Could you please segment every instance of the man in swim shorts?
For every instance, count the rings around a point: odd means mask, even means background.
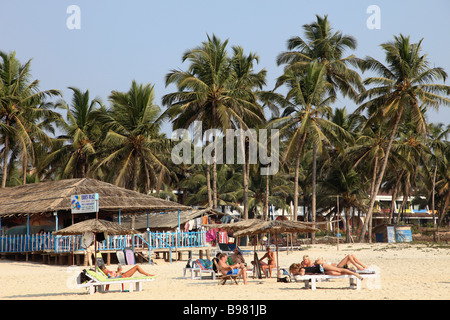
[[[227,254],[223,253],[219,255],[219,266],[220,270],[223,275],[242,275],[244,282],[244,284],[247,284],[247,277],[246,268],[244,264],[243,263],[239,263],[231,265],[227,265]]]

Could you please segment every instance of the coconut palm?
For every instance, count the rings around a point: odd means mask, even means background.
[[[43,164],[45,168],[50,164],[58,168],[62,171],[58,174],[61,178],[81,178],[86,177],[90,165],[97,163],[93,156],[96,152],[96,143],[98,143],[101,135],[101,129],[96,120],[95,115],[98,107],[102,107],[101,101],[97,99],[90,100],[89,94],[89,90],[83,91],[74,87],[68,87],[73,93],[70,107],[63,99],[59,101],[55,106],[64,109],[67,113],[67,123],[63,123],[62,129],[65,133],[57,138],[63,143],[57,143],[58,147],[46,157]]]
[[[8,160],[10,156],[11,147],[14,146],[20,150],[23,176],[23,183],[26,184],[26,174],[30,158],[34,162],[34,155],[33,146],[36,141],[50,146],[51,140],[43,128],[48,128],[48,121],[55,121],[60,119],[60,115],[48,109],[49,104],[45,102],[45,98],[60,95],[60,91],[54,90],[39,91],[39,80],[30,81],[31,75],[30,71],[31,59],[24,64],[15,58],[15,52],[7,53],[0,51],[0,56],[2,60],[0,63],[0,129],[3,148],[2,152],[3,162],[2,182],[1,187],[5,187],[8,173]],[[44,122],[38,122],[45,118]]]
[[[336,99],[334,95],[329,95],[330,89],[333,86],[325,79],[326,67],[316,61],[308,65],[304,74],[299,74],[292,70],[289,70],[278,80],[287,86],[289,91],[286,96],[286,100],[290,102],[290,106],[286,107],[281,117],[272,121],[272,125],[280,129],[280,135],[288,137],[289,141],[286,148],[286,155],[285,159],[291,158],[295,159],[294,188],[294,219],[297,219],[298,201],[298,190],[299,168],[302,150],[308,137],[316,146],[318,150],[322,150],[324,144],[332,145],[328,137],[336,136],[336,133],[345,134],[342,129],[337,125],[322,116],[331,113],[331,108],[327,105]]]
[[[421,47],[422,40],[414,44],[410,43],[410,38],[402,35],[394,37],[394,41],[388,42],[381,45],[385,53],[388,65],[384,65],[379,61],[369,56],[360,64],[363,70],[370,70],[378,73],[379,77],[368,77],[363,84],[374,87],[361,94],[360,102],[370,99],[358,108],[357,112],[368,109],[372,113],[367,125],[372,125],[375,120],[384,119],[389,124],[391,131],[384,158],[371,198],[360,241],[364,241],[365,232],[368,228],[369,220],[371,220],[376,196],[380,188],[389,159],[389,154],[400,122],[407,114],[411,116],[412,121],[417,124],[417,133],[426,131],[426,124],[423,112],[424,108],[431,107],[438,109],[440,104],[450,105],[450,101],[447,97],[441,96],[450,94],[450,87],[444,85],[431,83],[437,80],[446,80],[447,74],[443,69],[438,67],[430,68],[427,56],[422,54]]]
[[[262,112],[262,108],[256,103],[257,99],[257,90],[261,90],[265,84],[266,70],[262,70],[256,73],[253,71],[254,61],[258,62],[259,58],[256,54],[251,53],[247,56],[245,55],[242,47],[233,47],[233,52],[234,54],[231,61],[234,81],[233,86],[237,96],[239,96],[245,103],[247,108],[252,109],[260,116],[256,117],[253,117],[253,123],[247,118],[245,114],[241,115],[243,121],[239,121],[237,124],[240,132],[240,142],[239,146],[244,157],[243,158],[244,161],[242,170],[243,184],[243,195],[244,219],[248,219],[248,207],[249,175],[250,165],[247,159],[249,144],[245,141],[243,134],[243,128],[249,125],[254,126],[263,124],[264,116]]]
[[[178,91],[163,96],[163,104],[168,106],[167,114],[172,118],[173,129],[188,128],[196,121],[201,121],[205,129],[218,129],[225,133],[227,129],[236,128],[236,124],[241,124],[263,118],[264,116],[260,108],[252,100],[253,94],[248,92],[249,86],[243,82],[249,80],[239,80],[233,70],[232,60],[228,56],[227,48],[228,40],[223,42],[214,35],[199,46],[183,54],[182,62],[189,61],[190,65],[187,71],[173,70],[166,75],[166,86],[173,83],[177,85]],[[213,175],[213,207],[217,209],[217,161],[215,151],[212,158]]]
[[[154,104],[154,86],[138,84],[134,80],[128,92],[121,92],[113,91],[109,97],[112,104],[111,109],[106,112],[100,112],[96,115],[107,132],[104,142],[104,155],[101,161],[95,166],[93,170],[106,166],[113,175],[112,179],[116,185],[123,186],[138,192],[138,182],[141,181],[143,186],[142,191],[150,191],[151,179],[155,182],[160,171],[168,173],[166,166],[160,159],[159,154],[165,147],[165,137],[160,134],[161,119],[160,114],[160,108]]]
[[[287,47],[289,51],[280,53],[277,59],[278,65],[287,64],[286,70],[291,69],[304,70],[312,61],[317,61],[326,67],[326,79],[332,86],[328,87],[329,95],[337,95],[336,88],[345,96],[348,95],[351,99],[356,99],[360,92],[364,90],[360,76],[357,72],[348,66],[356,67],[359,60],[353,55],[344,57],[345,50],[356,50],[357,43],[356,39],[339,31],[334,32],[326,14],[323,18],[316,14],[317,21],[303,26],[305,37],[303,38],[297,36],[290,38],[287,42]]]

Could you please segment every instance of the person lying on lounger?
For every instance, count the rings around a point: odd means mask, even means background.
[[[348,269],[343,268],[331,265],[326,263],[323,258],[320,258],[315,261],[315,265],[322,266],[323,270],[324,268],[324,273],[328,275],[333,275],[337,276],[342,275],[352,275],[357,277],[358,279],[363,280],[362,276]]]
[[[351,254],[349,254],[341,261],[336,265],[337,264],[330,264],[339,268],[343,268],[348,269],[350,263],[354,265],[355,266],[357,270],[364,270],[368,268],[368,267],[364,264],[355,256]]]
[[[303,268],[302,264],[292,264],[289,269],[293,275],[298,275],[302,276],[306,274],[318,274],[337,275],[335,276],[344,275],[355,275],[358,279],[363,280],[362,276],[346,268],[340,267],[325,263],[324,258],[320,258],[315,261],[314,266],[304,267]]]
[[[154,276],[144,271],[140,266],[136,265],[127,271],[126,272],[122,272],[122,268],[119,264],[117,270],[118,271],[111,271],[106,268],[103,264],[100,268],[108,277],[109,278],[128,278],[133,276],[136,271],[146,276]]]
[[[247,284],[247,277],[246,268],[245,264],[241,263],[230,265],[227,264],[227,254],[223,253],[219,255],[219,262],[218,264],[223,275],[242,275],[244,282],[244,284]]]
[[[308,255],[304,255],[303,258],[302,262],[300,263],[301,267],[310,267],[314,266],[314,262],[310,259]]]

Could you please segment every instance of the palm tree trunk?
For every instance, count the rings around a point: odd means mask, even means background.
[[[386,151],[381,170],[373,191],[370,202],[369,207],[361,234],[360,238],[360,242],[364,242],[366,229],[369,231],[369,242],[371,242],[371,230],[368,230],[369,222],[372,218],[373,211],[376,198],[376,194],[377,195],[382,182],[387,165],[388,164],[389,156],[392,145],[403,111],[403,107],[401,107],[399,111],[389,139],[388,145]]]
[[[248,220],[248,186],[249,180],[248,182],[247,167],[247,163],[245,143],[243,135],[242,123],[239,123],[240,137],[240,144],[241,150],[243,157],[243,169],[242,167],[243,175],[243,184],[244,192],[243,197],[244,215],[244,219]]]
[[[265,208],[264,213],[267,218],[267,220],[271,220],[269,218],[269,179],[270,175],[266,175],[266,184],[265,197],[264,204]],[[268,168],[270,166],[267,166],[267,170]]]
[[[443,225],[443,219],[445,215],[447,212],[448,207],[450,203],[450,192],[449,190],[446,194],[445,201],[442,210],[440,214],[438,225],[438,227]]]
[[[436,236],[436,228],[435,209],[435,189],[437,170],[437,159],[435,162],[435,166],[433,175],[432,188],[432,208],[433,226],[433,230],[434,228],[433,235],[433,241],[435,242],[437,241]]]
[[[210,166],[208,163],[206,166],[206,179],[208,198],[208,207],[211,208],[213,204],[212,197],[211,181]]]
[[[2,183],[1,187],[4,188],[6,187],[7,175],[8,162],[9,146],[9,140],[7,136],[5,136],[4,151],[3,168]],[[7,124],[8,125],[9,125],[8,121]]]
[[[25,185],[26,185],[27,169],[27,165],[28,159],[26,150],[25,148],[23,156],[22,169],[22,177],[23,181],[22,184]]]
[[[389,213],[389,220],[388,218],[389,223],[392,223],[393,221],[393,216],[395,209],[395,205],[399,187],[400,185],[401,178],[403,174],[404,170],[402,170],[399,177],[398,177],[395,185],[393,191],[392,196],[391,205]]]
[[[215,153],[214,152],[213,169],[213,208],[216,209],[218,208],[218,203],[217,184],[217,165]]]
[[[298,209],[298,187],[299,173],[300,157],[303,146],[306,139],[306,131],[303,135],[298,148],[295,161],[295,165],[294,184],[294,196],[293,194],[294,200],[294,211],[293,215],[294,221],[297,221]]]
[[[311,220],[314,224],[316,221],[316,182],[317,152],[317,146],[314,142],[313,145],[313,154],[312,175],[312,213]],[[311,244],[315,244],[315,232],[311,233]],[[315,224],[312,226],[315,227]]]
[[[351,242],[350,237],[351,237],[350,226],[350,212],[349,207],[345,207],[344,210],[345,217],[346,221],[346,243],[350,243]]]

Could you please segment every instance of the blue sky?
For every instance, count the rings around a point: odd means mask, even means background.
[[[269,1],[263,0],[218,1],[214,0],[108,1],[103,0],[87,1],[22,0],[18,1],[1,1],[0,6],[0,51],[15,51],[22,63],[33,57],[32,68],[33,77],[39,79],[41,89],[55,88],[63,91],[65,100],[70,101],[71,95],[67,87],[72,86],[90,90],[91,98],[98,96],[106,103],[111,90],[127,91],[133,79],[141,83],[151,83],[155,85],[157,104],[161,106],[161,97],[165,94],[174,91],[174,87],[165,88],[164,79],[169,70],[188,67],[181,63],[181,56],[186,50],[200,45],[206,38],[206,34],[215,34],[223,40],[228,38],[230,45],[240,45],[248,52],[256,52],[261,58],[256,70],[264,68],[268,71],[268,89],[272,89],[275,79],[282,73],[282,68],[277,66],[275,60],[277,55],[286,49],[286,40],[295,35],[303,36],[302,25],[313,22],[316,14],[323,15],[327,14],[334,28],[358,39],[358,49],[352,53],[362,58],[369,55],[381,60],[384,56],[379,44],[391,40],[400,33],[411,36],[413,43],[424,37],[422,45],[433,66],[441,66],[450,74],[450,0],[397,0],[393,1],[375,0],[312,1],[292,0]],[[367,29],[366,22],[370,15],[366,11],[370,5],[377,5],[381,11],[381,30]],[[66,11],[71,4],[80,7],[80,30],[67,29],[66,22],[70,15]],[[450,124],[450,107],[441,107],[440,111],[429,115],[429,121]],[[339,107],[346,106],[351,112],[356,107],[347,99],[341,99],[332,106]],[[163,130],[170,133],[170,126],[166,125]]]

